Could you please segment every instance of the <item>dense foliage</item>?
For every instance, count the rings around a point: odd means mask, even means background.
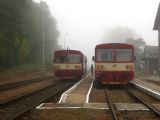
[[[135,57],[136,55],[137,59],[139,59],[143,58],[144,52],[144,48],[146,44],[144,40],[142,38],[132,39],[134,38],[129,38],[126,40],[126,44],[127,43],[134,45],[135,53]]]
[[[0,68],[8,68],[16,66],[19,66],[27,63],[42,63],[42,51],[43,43],[42,45],[43,35],[44,35],[45,45],[45,61],[51,61],[54,49],[57,49],[57,38],[59,34],[56,27],[56,21],[51,15],[48,8],[47,4],[44,2],[37,3],[32,0],[0,0]]]

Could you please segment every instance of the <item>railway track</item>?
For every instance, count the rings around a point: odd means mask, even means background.
[[[113,117],[113,120],[117,120],[116,109],[114,108],[114,104],[111,99],[108,93],[108,89],[104,89],[105,94],[107,103],[108,103],[109,107]]]
[[[6,84],[0,85],[0,91],[10,90],[15,88],[24,86],[30,84],[42,81],[52,78],[54,78],[54,76],[44,76],[42,77],[36,78],[29,80],[25,80],[17,82],[10,83]]]
[[[9,102],[9,104],[7,103],[1,104],[0,109],[0,116],[1,120],[12,120],[16,118],[33,108],[51,97],[52,97],[56,96],[55,97],[63,91],[72,85],[74,83],[64,83],[60,82],[62,83],[56,83],[58,84],[51,85],[46,88],[40,90],[34,93],[28,95],[19,99],[14,100]]]
[[[146,106],[146,107],[150,109],[150,111],[151,111],[156,114],[157,118],[160,116],[160,111],[156,108],[150,103],[144,100],[138,96],[133,92],[131,90],[125,89],[125,91],[127,91],[130,96],[135,100],[133,101],[137,100],[135,101],[139,101],[139,103],[141,103]],[[112,113],[113,119],[114,120],[118,120],[120,116],[118,114],[117,116],[117,111],[114,105],[114,103],[109,93],[109,90],[106,88],[104,88],[105,96],[106,96],[106,100],[108,104],[110,112]],[[123,119],[126,120],[130,120],[130,118],[127,113],[129,112],[125,111],[123,115]]]
[[[28,95],[36,93],[44,89],[44,87],[38,89],[36,89],[32,91],[15,95],[16,96],[12,96],[8,98],[3,100],[4,99],[0,100],[0,107],[4,105],[6,105],[12,103],[14,101],[18,100],[19,99],[23,99],[23,98],[28,96]],[[18,87],[18,88],[22,88],[26,86],[30,86],[35,83],[39,83],[47,80],[47,81],[51,79],[52,78],[54,77],[49,76],[45,77],[38,79],[39,78],[32,80],[34,81],[30,80],[28,81],[30,82],[24,81],[25,83],[24,84],[26,85],[22,85],[20,81],[20,84],[18,84],[19,82],[15,85],[20,87]],[[17,89],[17,87],[16,87],[12,85],[12,89],[7,90],[9,89],[2,91],[4,90],[1,91],[2,93],[8,91],[13,91]],[[4,85],[6,86],[8,85]],[[8,87],[4,87],[6,88]],[[10,87],[10,84],[9,85]],[[21,85],[23,86],[20,86]]]
[[[118,120],[119,118],[123,119],[122,118],[126,120],[130,120],[131,118],[132,117],[127,114],[129,113],[124,111],[123,114],[119,114],[121,113],[116,109],[114,101],[118,101],[116,100],[112,100],[112,96],[114,98],[112,95],[112,92],[106,88],[104,88],[105,96],[106,96],[106,100],[108,104],[109,110],[111,112],[113,120]],[[154,113],[151,113],[154,115],[155,114],[156,117],[157,115],[157,119],[160,115],[160,111],[154,106],[149,102],[146,101],[137,95],[132,91],[127,89],[125,89],[123,90],[127,92],[130,97],[131,95],[131,97],[135,102],[138,101],[138,103],[141,103],[148,108],[149,108],[150,111]]]
[[[148,102],[144,100],[135,94],[130,90],[127,90],[129,94],[130,94],[139,101],[143,104],[153,112],[158,116],[160,116],[160,111],[151,104]]]

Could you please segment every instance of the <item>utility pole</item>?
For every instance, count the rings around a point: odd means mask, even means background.
[[[42,34],[43,46],[43,74],[45,74],[45,45],[44,38],[45,40],[44,36],[45,37],[44,24],[44,17],[42,18],[43,20],[42,25],[43,23],[42,28]]]
[[[42,73],[45,74],[45,33],[44,26],[45,28],[44,23],[44,11],[45,7],[42,3]],[[43,0],[40,1],[43,2]]]
[[[160,30],[158,30],[158,73],[160,77]]]
[[[65,51],[66,43],[66,39],[68,36],[67,32],[64,36],[64,49]]]

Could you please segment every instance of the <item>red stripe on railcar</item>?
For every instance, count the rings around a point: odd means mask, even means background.
[[[95,76],[96,80],[103,84],[124,84],[129,83],[127,82],[133,80],[134,74],[134,72],[132,71],[95,71]]]
[[[60,77],[58,78],[69,79],[80,78],[83,74],[83,73],[81,69],[79,70],[58,70],[55,72],[55,76]]]

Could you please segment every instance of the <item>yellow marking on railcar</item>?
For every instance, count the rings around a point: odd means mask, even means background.
[[[72,70],[81,69],[82,67],[82,65],[80,64],[54,64],[54,68],[60,70],[65,70],[69,69]]]
[[[95,71],[134,71],[134,63],[96,63],[95,69],[97,70]]]

